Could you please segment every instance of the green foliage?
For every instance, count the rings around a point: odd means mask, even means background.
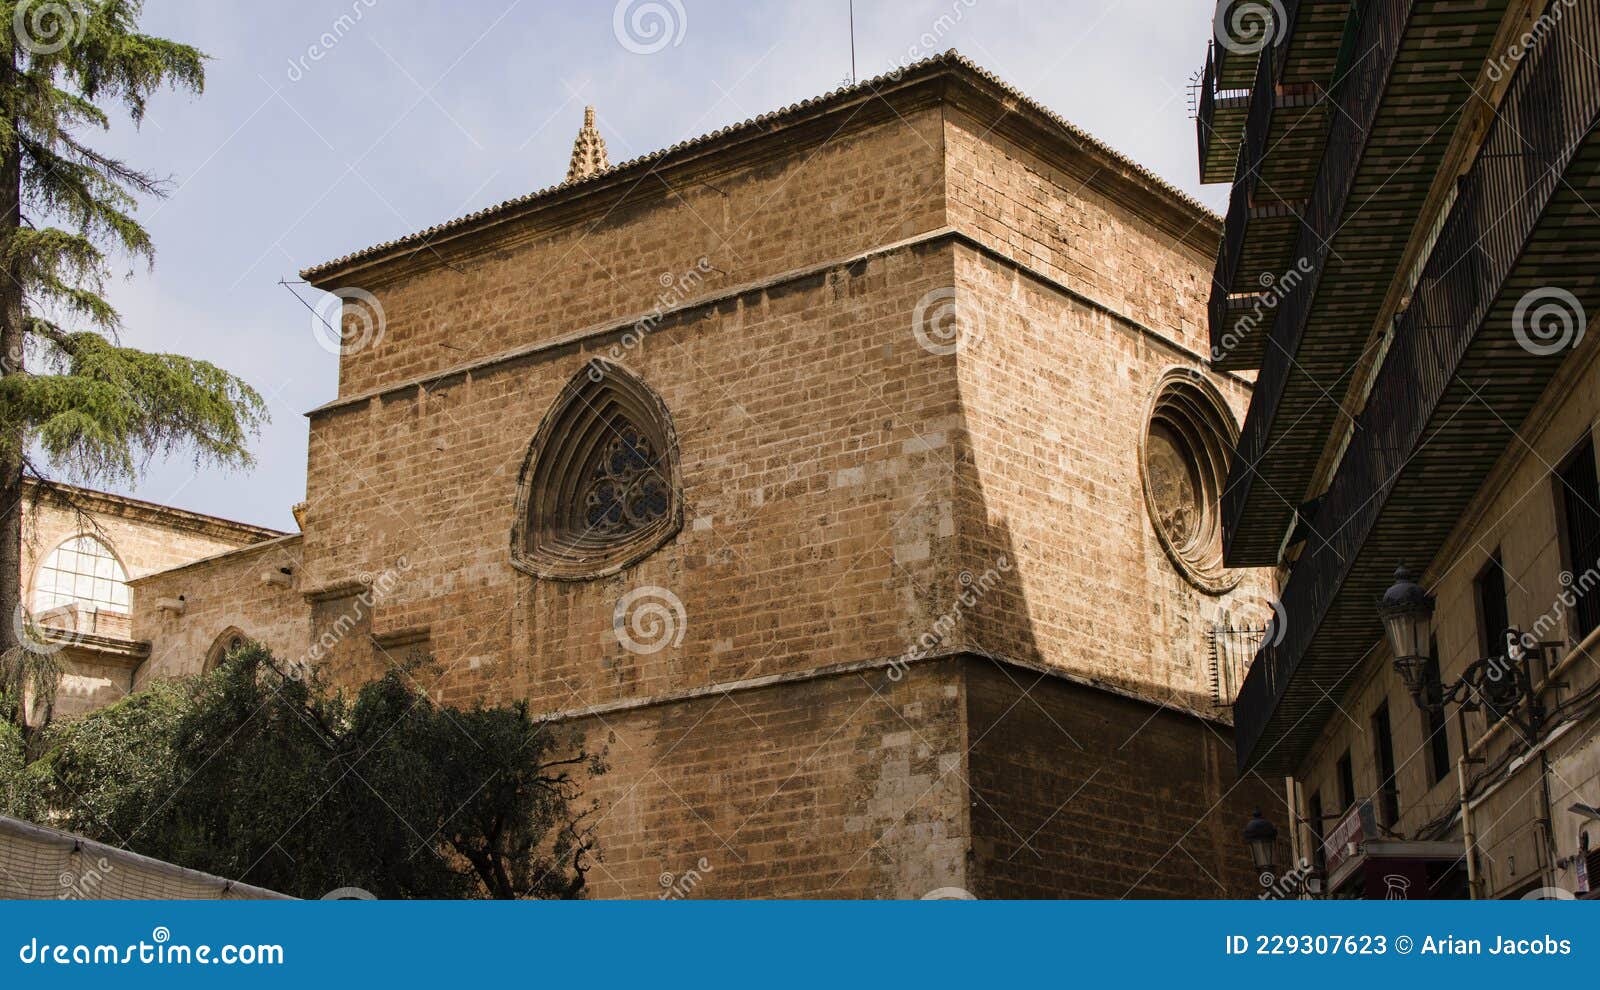
[[[10,375],[0,380],[0,422],[31,423],[31,436],[56,466],[77,478],[133,477],[137,469],[134,452],[165,455],[186,446],[195,450],[197,462],[226,464],[248,459],[248,436],[266,416],[261,397],[239,380],[208,363],[171,354],[150,354],[116,346],[94,333],[81,333],[63,337],[63,374],[46,376]]]
[[[63,670],[54,653],[16,646],[0,654],[0,721],[5,721],[22,730],[34,722],[28,715],[43,715],[46,722],[53,707]],[[43,633],[30,622],[27,629],[28,642],[35,644],[45,642]]]
[[[37,768],[28,762],[26,744],[21,730],[8,722],[0,721],[0,815],[24,819],[39,820],[46,816],[48,807],[45,795],[47,786]]]
[[[61,826],[119,846],[149,823],[178,784],[172,740],[183,717],[190,711],[194,685],[181,681],[157,681],[144,691],[128,697],[81,720],[58,727],[52,732],[52,747],[41,763],[50,806],[59,809]]]
[[[354,885],[386,898],[552,898],[581,896],[593,851],[586,821],[593,808],[579,808],[582,778],[606,769],[568,733],[532,719],[523,705],[462,710],[437,705],[415,686],[411,671],[392,671],[350,698],[282,669],[264,649],[252,644],[230,656],[216,671],[193,681],[161,685],[55,731],[56,745],[47,758],[50,800],[64,827],[162,859],[304,897]]]
[[[198,93],[203,89],[205,56],[192,47],[137,32],[144,0],[0,0],[0,28],[10,43],[0,48],[0,264],[0,336],[6,341],[0,395],[0,444],[8,451],[40,449],[53,467],[79,481],[133,478],[146,459],[193,447],[197,464],[247,465],[252,462],[247,443],[266,419],[265,403],[246,383],[210,364],[176,355],[145,353],[117,345],[118,315],[103,294],[109,271],[108,251],[153,262],[152,239],[133,215],[140,196],[163,195],[164,181],[85,144],[84,132],[106,131],[112,120],[104,107],[119,107],[136,124],[143,120],[151,96],[168,87]],[[37,357],[39,369],[24,369],[24,356]]]

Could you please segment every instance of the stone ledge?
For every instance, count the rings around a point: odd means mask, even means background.
[[[1231,729],[1232,722],[1220,714],[1169,701],[1163,702],[1135,691],[1092,678],[1088,678],[1045,664],[965,649],[932,652],[909,660],[901,655],[848,662],[810,669],[733,680],[642,698],[629,698],[578,708],[536,713],[536,719],[559,722],[571,721],[629,711],[666,706],[723,694],[748,692],[774,686],[834,678],[874,670],[902,669],[949,660],[983,661],[1028,671],[1082,687],[1103,692]]]
[[[526,345],[328,402],[304,414],[310,420],[450,379],[459,378],[504,364],[601,340],[610,335],[624,333],[649,319],[658,331],[670,319],[676,320],[744,296],[767,291],[900,252],[947,243],[960,244],[1018,270],[1038,282],[1121,323],[1186,358],[1210,369],[1208,358],[1155,329],[954,227],[942,227],[858,254],[792,270],[774,276],[729,287],[664,310],[640,313],[583,327],[534,344]],[[1233,372],[1211,369],[1214,374],[1251,388],[1253,383]]]

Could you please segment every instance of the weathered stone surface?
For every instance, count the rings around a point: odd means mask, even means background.
[[[312,414],[304,540],[268,552],[301,555],[293,593],[249,585],[256,564],[237,556],[144,580],[140,600],[184,594],[193,608],[174,620],[139,609],[135,626],[156,643],[150,676],[192,669],[226,624],[296,656],[330,640],[318,663],[342,683],[377,674],[404,651],[432,651],[431,693],[455,703],[519,699],[580,727],[615,766],[597,785],[605,863],[592,876],[601,895],[645,897],[676,893],[690,870],[698,896],[915,896],[953,885],[988,895],[1235,895],[1254,891],[1232,828],[1271,792],[1232,780],[1226,724],[1195,712],[1208,708],[1205,631],[1221,607],[1265,594],[1260,574],[1220,598],[1192,586],[1162,552],[1145,509],[1138,455],[1157,381],[1172,367],[1196,369],[1241,412],[1248,383],[1207,371],[1199,353],[1216,221],[1030,108],[989,106],[994,87],[954,65],[859,104],[838,96],[774,131],[736,130],[641,182],[620,169],[455,233],[435,248],[323,272],[322,286],[356,285],[380,300],[386,332],[342,363],[339,400]],[[511,566],[516,483],[535,430],[568,381],[594,356],[621,363],[663,398],[680,448],[684,526],[659,550],[616,575],[582,582],[540,580]],[[385,587],[352,619],[365,580]],[[1038,835],[1013,857],[1014,832]],[[1086,746],[1055,737],[1054,721]]]
[[[23,563],[21,579],[23,602],[51,631],[51,641],[61,648],[58,657],[66,672],[56,696],[55,717],[72,718],[116,701],[132,690],[136,672],[148,658],[148,645],[132,640],[132,614],[72,608],[53,612],[39,609],[35,598],[40,567],[52,551],[74,537],[91,536],[105,546],[123,567],[132,587],[143,576],[224,553],[278,535],[270,530],[68,485],[29,483],[23,506]]]

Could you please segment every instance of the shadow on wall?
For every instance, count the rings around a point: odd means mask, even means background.
[[[930,311],[949,308],[954,248],[935,245],[812,278],[656,328],[649,349],[628,354],[640,380],[659,390],[683,443],[686,519],[666,545],[611,575],[580,583],[531,577],[500,563],[508,504],[462,507],[452,533],[478,533],[495,555],[479,586],[440,566],[449,597],[432,597],[434,645],[461,668],[443,689],[453,697],[519,698],[580,725],[614,768],[593,787],[605,859],[591,878],[595,896],[917,896],[956,885],[981,896],[1241,896],[1255,891],[1237,829],[1270,796],[1252,786],[1235,790],[1227,727],[1184,710],[1194,698],[1172,697],[1174,659],[1154,655],[1167,629],[1152,613],[1192,609],[1167,586],[1182,584],[1146,527],[1134,442],[1090,458],[1079,449],[1085,436],[1139,437],[1149,412],[1140,386],[1103,370],[1112,399],[1056,376],[1055,359],[1008,351],[984,359],[993,378],[962,394],[967,357],[911,335],[906,317],[920,294]],[[560,387],[580,379],[583,355],[559,353],[544,374],[476,385],[496,403],[493,457],[521,464],[541,417],[561,412]],[[703,371],[726,345],[693,322],[723,320],[755,349],[711,390]],[[803,377],[787,362],[762,360],[761,343],[811,356]],[[469,624],[479,651],[496,654],[478,667],[461,644]],[[1040,410],[1044,389],[1051,403],[1079,402],[1073,417]],[[628,432],[570,430],[560,435],[621,440]],[[1195,640],[1184,663],[1204,665],[1199,628]],[[614,505],[600,494],[592,506],[602,520]],[[652,403],[618,403],[618,412],[638,412]],[[1186,677],[1203,696],[1204,670]],[[551,477],[593,480],[589,469]],[[631,470],[627,443],[616,471]],[[1155,359],[1128,354],[1135,369]]]
[[[1032,536],[1057,539],[1056,547],[1017,546],[1008,516],[1015,492],[993,500],[979,472],[973,434],[963,427],[955,441],[955,495],[959,504],[961,568],[949,585],[954,608],[974,600],[961,640],[973,651],[963,660],[973,854],[972,893],[985,898],[1121,897],[1252,897],[1260,890],[1238,831],[1254,807],[1282,805],[1259,781],[1237,786],[1230,727],[1159,699],[1145,700],[1046,671],[1074,658],[1059,645],[1099,654],[1118,650],[1083,613],[1101,607],[1084,589],[1106,587],[1112,562],[1084,554],[1060,526]],[[1131,631],[1145,628],[1153,602],[1125,596],[1117,623]],[[1042,649],[1032,616],[1037,610],[1063,616],[1063,625]],[[1076,562],[1069,576],[1034,573],[1041,553]],[[1045,435],[1046,425],[1008,420],[1005,425],[1014,436]],[[1140,536],[1134,540],[1167,565],[1160,549]],[[1197,634],[1192,653],[1199,663],[1206,653]]]

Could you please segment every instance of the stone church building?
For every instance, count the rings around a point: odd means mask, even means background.
[[[28,697],[30,722],[40,724],[52,718],[71,719],[115,702],[143,684],[152,644],[134,637],[132,625],[132,583],[147,575],[286,536],[273,530],[98,491],[30,478],[24,481],[21,592],[28,621],[17,621],[18,637],[28,650],[55,655],[65,674],[54,699]]]
[[[955,888],[983,897],[1252,897],[1259,889],[1238,831],[1255,807],[1282,808],[1273,786],[1235,778],[1228,712],[1215,704],[1212,630],[1271,601],[1269,576],[1222,569],[1216,503],[1250,383],[1208,366],[1205,312],[1220,225],[1214,214],[954,53],[613,166],[589,113],[565,183],[307,270],[306,280],[345,299],[338,396],[312,412],[302,529],[131,580],[131,640],[149,646],[138,679],[196,673],[241,635],[353,685],[418,652],[435,657],[430,693],[449,704],[527,699],[533,710],[580,728],[613,768],[593,783],[602,860],[589,875],[595,896],[668,897],[693,870],[696,896],[918,897]]]

